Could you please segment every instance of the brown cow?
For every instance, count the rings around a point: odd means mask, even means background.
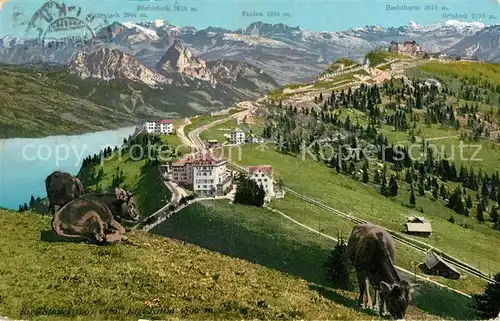
[[[369,294],[368,281],[375,290],[375,309],[380,298],[379,314],[384,315],[384,302],[391,316],[395,319],[403,319],[407,308],[411,300],[411,287],[416,285],[412,285],[407,281],[400,278],[394,266],[395,244],[391,235],[383,229],[375,225],[369,224],[360,224],[353,228],[351,235],[348,241],[347,249],[349,258],[355,267],[359,285],[360,293],[358,301],[359,306],[363,306],[363,298],[365,290],[367,292],[368,306],[374,308]]]
[[[53,214],[55,213],[55,206],[57,205],[61,207],[84,194],[84,188],[80,180],[70,174],[65,172],[55,171],[48,176],[45,181],[46,188],[47,194],[49,201],[49,212]]]
[[[114,242],[123,239],[123,235],[125,230],[114,218],[118,216],[135,220],[138,220],[140,216],[139,211],[136,205],[134,196],[129,192],[117,187],[114,193],[92,193],[86,194],[70,202],[58,210],[53,217],[52,224],[53,229],[57,235],[71,239],[80,240],[87,240],[92,243]]]

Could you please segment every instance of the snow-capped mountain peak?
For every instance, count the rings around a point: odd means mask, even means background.
[[[130,29],[136,29],[146,36],[150,38],[148,39],[154,40],[158,40],[159,37],[158,36],[155,30],[149,29],[137,24],[133,22],[124,22],[121,24]]]
[[[420,29],[422,26],[413,21],[410,21],[410,24],[413,29]]]
[[[481,22],[465,22],[454,20],[448,20],[444,22],[444,25],[449,26],[456,27],[454,28],[461,29],[468,28],[481,29],[485,28],[485,24]]]
[[[155,21],[154,19],[155,27],[159,28],[167,24],[169,24],[164,20],[160,19],[156,19]]]

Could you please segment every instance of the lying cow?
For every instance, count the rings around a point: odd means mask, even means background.
[[[118,216],[127,219],[138,220],[140,216],[139,210],[135,202],[135,197],[129,192],[117,187],[114,193],[92,193],[86,194],[70,202],[58,210],[53,217],[52,224],[53,229],[58,236],[76,240],[86,240],[92,243],[102,244],[101,243],[118,241],[124,239],[125,228],[114,219]]]
[[[47,177],[45,181],[46,189],[49,201],[49,212],[53,214],[55,213],[55,205],[61,207],[84,194],[84,188],[80,180],[70,174],[65,172],[55,171]]]

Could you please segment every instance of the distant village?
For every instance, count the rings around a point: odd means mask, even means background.
[[[415,56],[421,56],[424,58],[429,58],[450,60],[471,61],[478,61],[477,57],[473,56],[461,56],[447,55],[449,54],[439,52],[435,53],[431,53],[423,51],[421,47],[417,42],[413,40],[409,40],[402,43],[395,42],[395,41],[391,42],[387,50],[394,53],[410,55]]]

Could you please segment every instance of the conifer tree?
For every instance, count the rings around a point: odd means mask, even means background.
[[[381,186],[380,193],[385,196],[388,196],[387,183],[386,176],[383,174],[381,178]]]
[[[409,200],[410,205],[415,206],[416,202],[416,199],[415,198],[413,186],[411,186],[411,188]]]
[[[470,209],[472,208],[472,199],[470,195],[470,193],[467,197],[466,202],[466,207]]]
[[[35,199],[33,195],[31,195],[29,206],[31,208],[33,208],[35,204]]]
[[[397,196],[398,192],[398,185],[396,177],[397,176],[393,174],[391,177],[389,184],[390,194],[392,196]]]
[[[412,168],[409,168],[406,172],[406,174],[405,179],[406,183],[411,184],[413,183],[413,173]]]
[[[498,204],[494,205],[491,208],[490,216],[492,221],[493,221],[494,227],[494,229],[500,229],[499,215],[498,210]]]
[[[376,170],[374,176],[374,183],[378,185],[379,184],[381,183],[381,179],[379,170]]]
[[[340,236],[338,243],[337,243],[335,247],[330,253],[325,263],[326,273],[326,277],[332,286],[337,287],[344,290],[353,290],[356,288],[357,284],[356,278],[352,264],[348,256],[347,249],[347,245]]]
[[[478,202],[477,207],[477,220],[480,222],[484,222],[484,206],[482,201],[481,198]]]
[[[500,272],[494,276],[496,282],[489,283],[484,293],[479,295],[475,294],[472,295],[473,303],[475,309],[479,312],[479,316],[484,319],[489,319],[496,318],[500,312]]]
[[[368,163],[365,159],[362,170],[363,170],[362,178],[362,182],[364,183],[368,183],[369,181],[369,176],[368,169],[369,171]]]

